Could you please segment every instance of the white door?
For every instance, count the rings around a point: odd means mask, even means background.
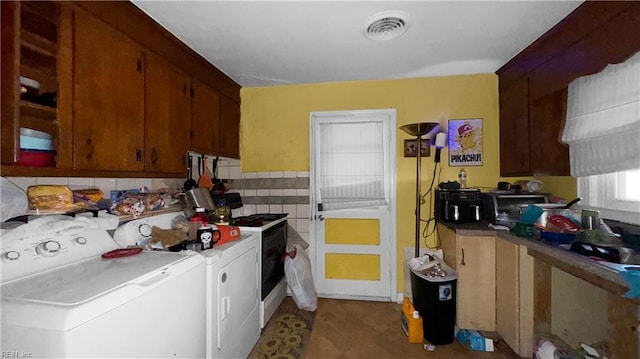
[[[311,173],[310,177],[311,231],[312,236],[310,250],[316,289],[320,297],[390,301],[396,300],[395,183],[395,133],[396,109],[377,110],[315,112],[310,114],[311,140]]]

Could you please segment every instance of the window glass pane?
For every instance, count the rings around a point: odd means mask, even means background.
[[[620,194],[622,198],[630,200],[640,200],[640,168],[639,170],[629,171],[625,172],[623,176],[624,180],[624,186],[620,190]]]

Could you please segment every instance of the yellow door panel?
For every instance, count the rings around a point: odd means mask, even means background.
[[[336,219],[332,218],[325,221],[325,243],[330,244],[361,245],[380,245],[380,223],[379,219]]]
[[[365,254],[348,254],[326,253],[325,256],[326,266],[325,275],[327,279],[338,279],[361,280],[380,281],[380,259],[379,255]]]

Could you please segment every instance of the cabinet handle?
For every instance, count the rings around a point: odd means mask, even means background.
[[[87,150],[87,154],[86,156],[87,160],[91,160],[94,152],[94,147],[91,139],[87,139],[86,141],[87,147],[86,145]]]
[[[183,91],[182,89],[183,93],[184,94],[186,95],[187,91],[186,88],[186,84],[183,84]]]
[[[152,164],[154,164],[155,165],[158,159],[158,155],[156,149],[154,148],[152,149],[151,158]]]
[[[192,130],[189,131],[189,136],[191,140],[193,139],[194,135],[194,131]]]
[[[142,72],[142,63],[141,59],[137,59],[137,70],[138,72]]]
[[[137,149],[136,152],[136,161],[139,162],[142,160],[142,153],[140,149]]]
[[[461,264],[462,266],[466,266],[465,259],[465,257],[464,248],[461,248],[462,257],[461,260]]]

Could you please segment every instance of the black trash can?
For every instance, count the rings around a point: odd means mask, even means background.
[[[413,298],[413,306],[419,312],[423,319],[423,323],[424,339],[434,345],[442,345],[451,344],[454,339],[454,332],[456,309],[457,277],[457,272],[445,264],[441,263],[435,266],[422,271],[416,271],[412,269],[410,273],[412,294]]]

